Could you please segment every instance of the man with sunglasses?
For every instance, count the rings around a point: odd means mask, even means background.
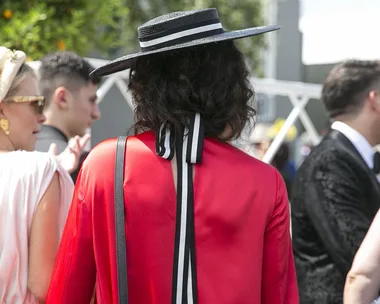
[[[94,69],[85,59],[72,52],[58,52],[48,55],[42,58],[39,70],[39,85],[46,102],[45,114],[47,119],[38,135],[38,139],[36,145],[36,150],[43,151],[49,151],[51,144],[55,144],[57,155],[65,150],[71,138],[77,136],[84,137],[94,121],[100,118],[101,114],[98,107],[96,91],[100,82],[99,78],[90,78],[89,75]],[[88,152],[82,154],[77,170],[71,173],[74,183],[82,163],[87,156]]]

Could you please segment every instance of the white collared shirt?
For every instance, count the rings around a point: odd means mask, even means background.
[[[355,147],[362,157],[367,164],[370,169],[373,169],[374,165],[374,153],[375,153],[374,149],[363,135],[345,123],[340,121],[335,121],[331,126],[331,128],[340,132],[347,137],[350,141]],[[380,177],[378,174],[377,178],[380,182]]]

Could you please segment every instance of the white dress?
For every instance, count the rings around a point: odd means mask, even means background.
[[[37,206],[57,170],[60,176],[61,198],[60,206],[62,206],[59,222],[61,229],[60,234],[62,234],[73,192],[73,183],[70,176],[57,162],[54,158],[47,153],[38,152],[14,151],[16,152],[0,153],[0,303],[13,304],[36,303],[27,288],[28,266],[28,242],[31,224]]]

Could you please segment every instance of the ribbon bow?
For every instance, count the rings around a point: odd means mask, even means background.
[[[190,119],[189,128],[186,127],[181,130],[177,130],[173,125],[167,122],[163,123],[160,128],[156,133],[156,154],[168,160],[172,160],[174,156],[175,151],[180,149],[185,151],[184,156],[186,162],[193,164],[197,164],[201,163],[204,138],[204,124],[199,113],[195,113]]]

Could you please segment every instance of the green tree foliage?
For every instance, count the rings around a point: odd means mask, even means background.
[[[125,15],[127,11],[121,0],[0,0],[0,44],[12,49],[19,49],[25,51],[31,60],[37,60],[47,53],[63,49],[73,50],[82,55],[86,55],[93,49],[103,50],[120,45],[120,31],[121,23],[116,21]]]
[[[94,50],[103,51],[105,55],[116,48],[126,53],[133,52],[139,50],[137,39],[137,26],[159,15],[174,11],[200,9],[210,7],[217,8],[225,30],[233,30],[263,25],[262,0],[0,0],[0,45],[4,45],[9,48],[24,50],[34,61],[49,52],[66,49],[75,51],[84,56]],[[238,40],[237,42],[247,57],[249,65],[254,66],[256,71],[260,71],[259,62],[259,56],[265,45],[264,35],[248,39]]]

